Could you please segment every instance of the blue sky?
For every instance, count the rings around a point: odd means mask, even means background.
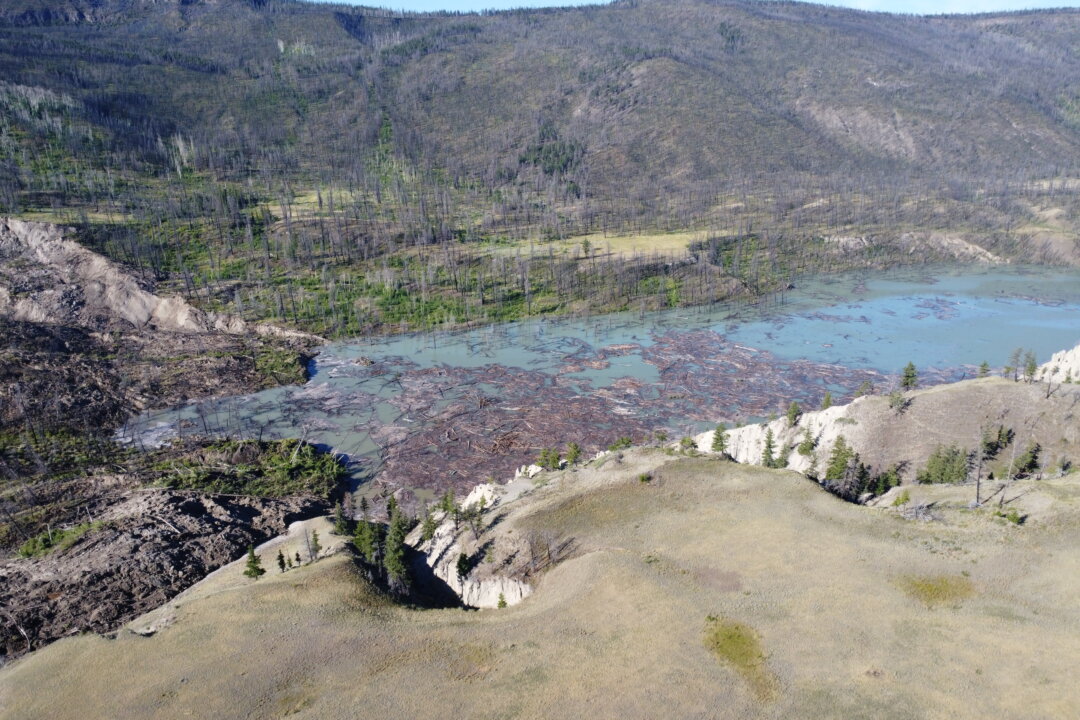
[[[924,14],[945,13],[985,12],[1033,8],[1072,7],[1080,6],[1080,0],[833,0],[830,4],[868,10]],[[463,11],[584,4],[584,0],[336,0],[369,6],[388,7],[399,10],[420,11],[447,10]]]

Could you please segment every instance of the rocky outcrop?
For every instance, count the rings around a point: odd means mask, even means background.
[[[913,482],[937,448],[954,446],[968,452],[980,447],[984,437],[1001,429],[1013,431],[1013,441],[994,457],[984,458],[982,473],[1008,474],[1010,460],[1036,442],[1040,447],[1039,462],[1042,467],[1050,470],[1080,453],[1080,428],[1073,423],[1064,424],[1053,418],[1070,417],[1076,403],[1080,401],[1080,387],[1071,384],[1049,385],[1045,382],[1027,383],[992,377],[931,387],[903,394],[899,405],[885,396],[863,396],[848,404],[802,414],[793,426],[785,418],[727,430],[726,453],[738,462],[762,465],[767,434],[773,432],[774,458],[787,458],[784,467],[815,477],[823,475],[835,442],[841,436],[873,474],[892,471],[904,482]],[[711,430],[694,437],[699,449],[710,451],[714,434]],[[1078,353],[1075,349],[1054,356],[1060,364],[1058,378],[1064,378],[1061,369]],[[808,439],[804,454],[798,446]]]
[[[418,551],[435,576],[442,580],[461,600],[465,606],[477,608],[497,608],[502,600],[507,606],[518,604],[532,593],[532,586],[507,572],[507,564],[496,562],[495,551],[506,558],[509,554],[505,545],[497,550],[485,546],[486,537],[483,528],[478,533],[466,523],[456,522],[448,513],[441,513],[435,517],[438,525],[433,537],[425,542],[422,538],[422,526],[415,529],[405,541]],[[503,496],[503,487],[492,484],[480,484],[467,496],[461,506],[465,511],[478,510],[481,506],[489,512],[498,506]],[[470,570],[464,578],[458,574],[458,561],[463,553],[469,560]]]
[[[1060,383],[1065,382],[1080,383],[1080,344],[1071,349],[1060,351],[1052,355],[1050,361],[1040,366],[1038,377],[1045,382]]]
[[[38,559],[15,559],[0,566],[0,661],[70,634],[86,631],[109,632],[149,609],[158,607],[214,570],[240,557],[250,544],[258,544],[285,531],[292,522],[327,512],[326,503],[314,498],[269,499],[162,491],[129,492],[115,503],[94,516],[91,528],[67,550],[58,550]]]
[[[764,448],[769,430],[773,432],[774,452],[777,456],[788,452],[787,467],[802,473],[809,473],[817,463],[816,456],[821,454],[813,451],[810,455],[800,454],[796,449],[807,433],[814,439],[815,448],[831,448],[838,436],[843,435],[846,441],[859,446],[863,445],[862,428],[854,416],[859,414],[859,406],[871,398],[859,398],[849,404],[802,414],[794,425],[790,425],[785,417],[770,422],[734,428],[727,431],[726,453],[739,463],[762,464]],[[712,446],[714,430],[695,436],[698,448],[708,449]]]
[[[70,231],[52,224],[0,219],[0,314],[17,321],[75,326],[100,331],[118,329],[151,329],[168,332],[197,333],[257,334],[278,337],[311,338],[305,334],[266,324],[251,324],[238,317],[199,310],[180,297],[162,297],[155,294],[120,265],[66,237]]]

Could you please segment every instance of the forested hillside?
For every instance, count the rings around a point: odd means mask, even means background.
[[[678,305],[780,288],[803,271],[940,259],[1078,262],[1080,147],[1080,13],[1068,10],[958,17],[893,16],[794,3],[629,0],[584,8],[435,16],[280,0],[8,0],[0,12],[0,213],[78,224],[82,240],[205,307],[335,335],[518,317],[527,314]]]

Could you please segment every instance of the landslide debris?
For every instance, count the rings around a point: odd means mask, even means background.
[[[0,402],[0,555],[50,526],[62,526],[77,521],[72,512],[88,499],[86,478],[119,472],[130,454],[114,445],[112,434],[134,411],[172,405],[203,397],[240,394],[282,384],[304,382],[312,349],[320,339],[226,316],[204,313],[181,299],[155,296],[152,284],[72,240],[69,231],[55,225],[0,218]]]
[[[20,542],[19,556],[0,565],[0,661],[68,634],[84,631],[106,632],[159,605],[243,553],[250,544],[257,544],[285,531],[292,522],[327,513],[344,471],[339,460],[299,441],[209,441],[195,438],[146,454],[129,452],[113,455],[111,467],[99,466],[82,475],[52,477],[20,486],[21,493],[38,499],[31,511],[9,518],[6,535],[11,543]],[[34,521],[40,517],[62,518],[53,522]]]
[[[0,566],[0,607],[5,608],[0,624],[0,662],[64,636],[87,631],[102,633],[111,631],[140,614],[161,605],[214,570],[242,555],[249,545],[260,543],[286,530],[290,523],[327,512],[326,501],[313,497],[272,499],[157,490],[127,492],[101,508],[71,548],[55,550],[39,558],[12,560]]]

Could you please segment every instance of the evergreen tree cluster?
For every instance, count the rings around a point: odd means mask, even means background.
[[[820,480],[821,484],[832,493],[851,502],[856,502],[865,494],[879,495],[900,484],[899,469],[894,467],[875,475],[871,468],[862,462],[860,456],[848,443],[842,435],[837,437],[831,450],[823,476]]]
[[[924,470],[918,473],[916,477],[917,482],[921,484],[952,484],[964,482],[967,478],[971,464],[971,456],[967,451],[952,444],[951,446],[939,446],[931,455]]]
[[[412,581],[406,555],[405,538],[415,523],[402,512],[395,502],[388,502],[389,522],[385,525],[371,521],[365,518],[357,522],[352,541],[363,563],[374,576],[374,579],[384,581],[391,592],[397,595],[406,595],[412,586]],[[431,530],[432,536],[435,530],[432,526]]]

